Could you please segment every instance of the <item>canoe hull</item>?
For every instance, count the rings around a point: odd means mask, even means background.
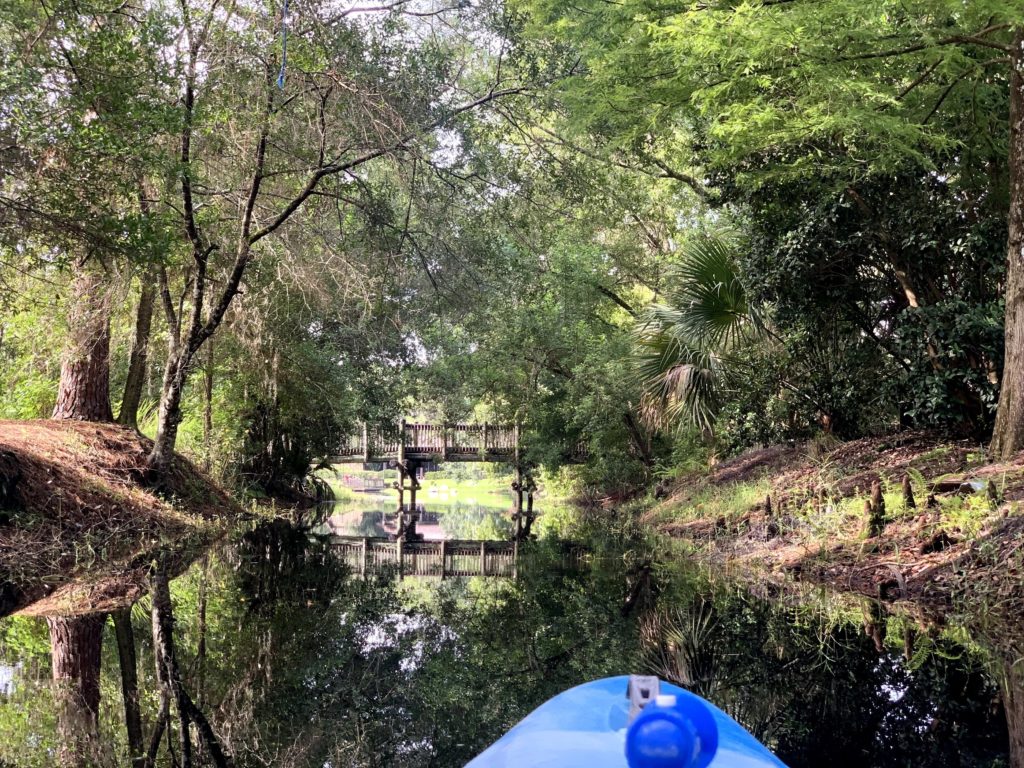
[[[625,693],[629,676],[619,676],[590,682],[563,692],[544,703],[468,764],[466,768],[628,768],[625,753],[625,736],[628,723],[629,703]],[[679,687],[662,682],[660,692],[697,700],[709,709],[718,730],[720,746],[707,768],[785,768],[784,764],[733,719],[712,704]]]

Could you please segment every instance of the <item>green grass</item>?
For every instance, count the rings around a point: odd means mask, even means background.
[[[769,477],[764,477],[754,481],[723,486],[706,486],[700,490],[685,503],[667,508],[662,514],[662,520],[685,521],[699,519],[712,519],[738,517],[747,512],[753,506],[764,501],[766,496],[772,491]]]

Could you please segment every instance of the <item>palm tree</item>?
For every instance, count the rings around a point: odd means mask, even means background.
[[[739,240],[732,235],[704,235],[690,241],[684,248],[682,262],[672,275],[672,287],[664,302],[650,306],[639,321],[636,334],[638,371],[645,388],[644,416],[659,427],[684,421],[710,433],[720,405],[723,383],[729,374],[733,356],[743,344],[763,330],[737,270]]]

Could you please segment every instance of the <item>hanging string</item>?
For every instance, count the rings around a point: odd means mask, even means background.
[[[283,5],[281,19],[281,31],[282,59],[280,71],[276,82],[279,89],[284,90],[287,62],[287,33],[288,11],[288,0],[283,0]]]

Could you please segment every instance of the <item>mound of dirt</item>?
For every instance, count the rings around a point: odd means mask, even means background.
[[[0,616],[48,595],[84,572],[117,574],[136,565],[145,553],[161,547],[179,548],[211,539],[245,514],[240,505],[184,458],[177,457],[168,476],[162,479],[159,492],[145,480],[145,463],[152,441],[121,425],[42,420],[38,421],[0,421]]]

